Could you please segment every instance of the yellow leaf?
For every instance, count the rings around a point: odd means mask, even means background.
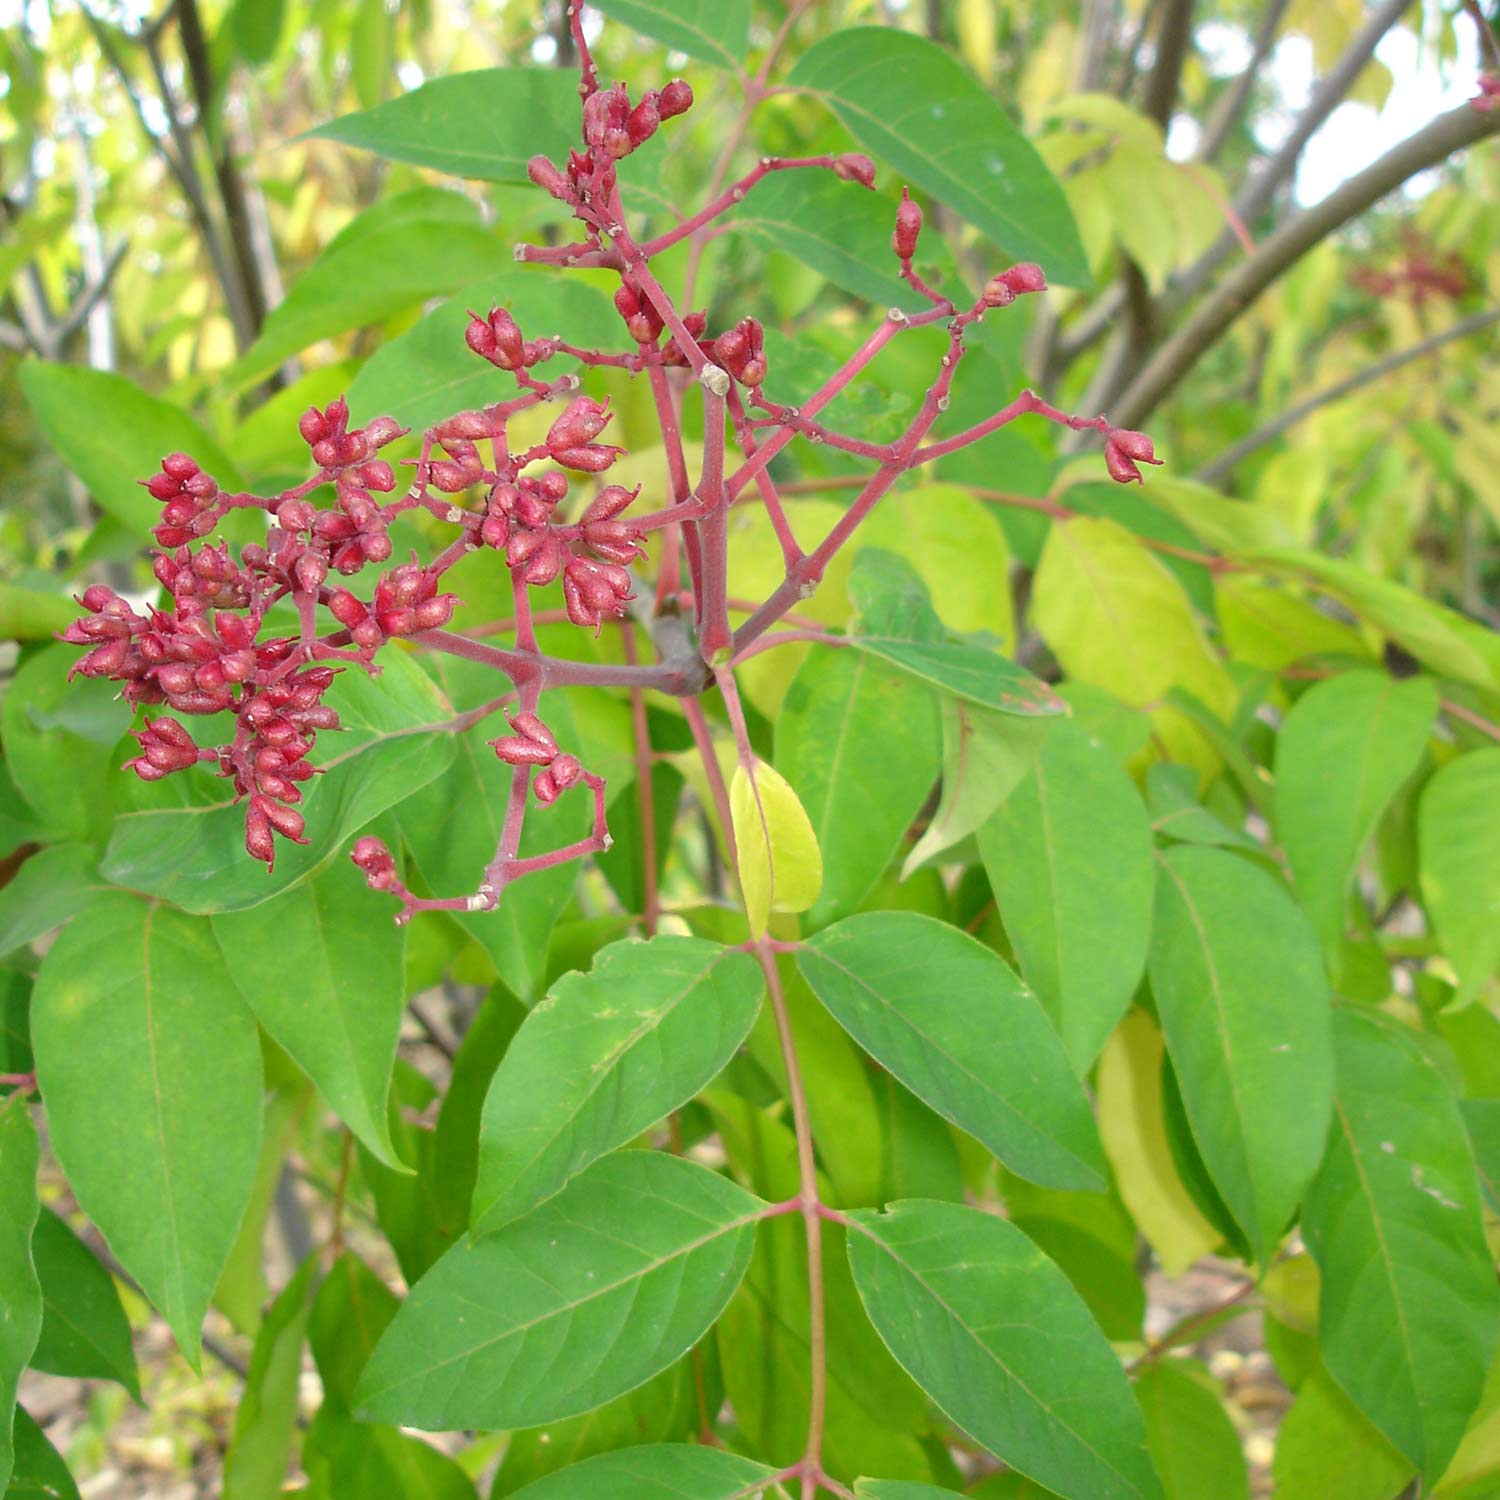
[[[1161,1068],[1164,1046],[1162,1035],[1146,1013],[1131,1011],[1107,1043],[1097,1068],[1098,1117],[1103,1147],[1113,1169],[1121,1197],[1170,1277],[1175,1277],[1217,1246],[1221,1236],[1199,1211],[1175,1171],[1166,1132],[1161,1095]]]
[[[817,840],[803,806],[788,782],[770,765],[758,761],[749,775],[742,764],[736,766],[730,789],[730,808],[738,857],[740,881],[752,937],[765,932],[771,911],[792,912],[807,910],[817,898],[822,885],[822,859]]]
[[[998,43],[996,7],[993,0],[959,0],[956,20],[959,45],[963,56],[980,79],[988,85],[994,82]]]

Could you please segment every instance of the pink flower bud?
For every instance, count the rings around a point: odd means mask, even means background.
[[[1145,434],[1137,431],[1122,429],[1114,429],[1109,435],[1109,441],[1124,455],[1138,463],[1159,464],[1163,461],[1155,458],[1152,440]]]
[[[271,826],[280,834],[295,843],[305,844],[309,841],[304,837],[305,821],[302,815],[291,808],[280,806],[265,798],[251,800],[259,800],[264,803],[263,811]]]
[[[199,464],[190,456],[180,452],[175,452],[163,458],[161,466],[164,473],[181,482],[188,481],[200,472]]]
[[[513,766],[526,765],[546,765],[552,760],[554,752],[534,740],[518,736],[504,736],[487,742],[493,747],[498,758],[502,761]]]
[[[609,422],[611,415],[606,405],[585,396],[579,396],[572,401],[552,424],[547,433],[546,442],[550,451],[577,447],[592,441]]]
[[[552,451],[553,459],[565,467],[582,472],[599,473],[611,466],[627,450],[609,445],[586,444],[582,446]]]
[[[508,715],[510,726],[519,734],[543,746],[551,756],[557,749],[557,743],[549,728],[535,713],[522,711]]]
[[[920,206],[910,199],[907,189],[903,187],[902,200],[897,210],[892,242],[896,254],[904,262],[908,262],[915,253],[923,221],[923,215]]]
[[[1047,285],[1042,267],[1034,263],[1020,263],[999,274],[998,279],[1016,294],[1038,293],[1047,290]]]
[[[673,118],[684,113],[691,108],[694,101],[693,91],[687,81],[676,79],[670,82],[661,90],[657,104],[657,108],[660,119],[665,120]]]
[[[532,788],[537,801],[542,805],[548,805],[556,800],[559,790],[551,773],[547,770],[543,770],[533,779]]]
[[[415,606],[413,612],[415,630],[440,629],[448,624],[452,617],[457,601],[456,595],[444,594],[423,601]]]
[[[527,170],[531,181],[562,202],[570,204],[573,200],[573,195],[564,176],[548,158],[543,155],[537,155],[529,160]]]
[[[1142,476],[1137,465],[1111,440],[1106,444],[1105,453],[1106,468],[1111,478],[1120,483],[1142,482]]]
[[[397,883],[397,871],[394,858],[387,846],[377,837],[367,835],[357,840],[351,852],[351,860],[365,874],[369,889],[387,891],[393,889]]]
[[[277,523],[282,529],[294,533],[309,529],[313,524],[317,514],[316,508],[305,500],[289,499],[281,503],[276,510]]]
[[[374,448],[379,448],[406,434],[410,429],[402,427],[394,417],[386,415],[373,419],[364,430],[369,445]]]
[[[308,409],[299,420],[298,426],[300,435],[311,447],[324,440],[330,435],[330,426],[323,414],[314,406]]]
[[[359,480],[370,489],[382,493],[387,493],[395,489],[396,479],[392,466],[384,460],[371,460],[360,466],[358,473]]]
[[[266,864],[269,871],[274,866],[275,846],[269,817],[260,803],[273,806],[267,799],[254,797],[246,814],[245,848],[251,857]]]
[[[631,490],[617,484],[604,487],[580,518],[584,525],[612,520],[627,508],[639,495],[640,485]]]
[[[367,617],[368,610],[365,604],[347,590],[340,589],[335,591],[328,602],[329,610],[339,622],[347,628],[352,629]]]
[[[861,153],[845,153],[834,159],[833,168],[836,175],[843,180],[856,182],[867,188],[874,188],[875,166],[870,157]]]
[[[569,754],[561,754],[556,757],[551,768],[551,777],[558,790],[561,791],[576,783],[581,774],[581,767],[576,758]]]
[[[660,97],[648,94],[636,106],[627,117],[625,129],[631,146],[638,146],[655,133],[661,123],[656,100]]]
[[[534,481],[538,492],[549,505],[555,505],[567,496],[569,486],[569,482],[565,474],[558,470],[549,470]]]

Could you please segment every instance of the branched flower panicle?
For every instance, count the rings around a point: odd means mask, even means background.
[[[817,586],[833,556],[898,478],[1027,414],[1103,435],[1106,470],[1119,482],[1140,482],[1140,465],[1160,463],[1146,435],[1061,411],[1026,390],[988,420],[948,437],[928,440],[945,410],[970,329],[988,313],[1047,288],[1043,268],[1027,262],[999,271],[967,305],[924,283],[913,264],[924,222],[921,207],[903,187],[891,237],[901,276],[930,305],[911,316],[895,309],[819,389],[777,402],[761,322],[747,312],[712,332],[705,311],[682,311],[651,269],[657,255],[703,232],[774,171],[824,170],[855,187],[874,188],[875,164],[861,153],[763,159],[694,214],[640,241],[629,226],[616,166],[694,104],[691,87],[680,78],[634,97],[623,83],[600,86],[575,3],[569,9],[581,63],[581,143],[560,166],[538,155],[528,165],[530,179],[568,209],[583,237],[567,245],[518,245],[516,259],[549,266],[607,268],[619,277],[613,300],[630,347],[617,351],[576,348],[558,334],[530,338],[507,307],[472,310],[463,338],[473,354],[515,381],[515,395],[444,419],[424,432],[406,489],[381,451],[408,431],[389,415],[355,428],[345,399],[305,411],[298,425],[315,471],[305,481],[271,497],[227,492],[187,454],[171,453],[144,486],[163,505],[154,568],[167,602],[141,611],[106,587],[90,587],[63,638],[89,648],[73,670],[119,681],[130,704],[230,721],[219,744],[202,746],[176,717],[146,717],[129,767],[148,782],[211,761],[245,804],[246,849],[272,867],[279,839],[307,842],[302,790],[318,772],[310,759],[319,733],[339,728],[338,714],[322,700],[341,670],[378,671],[377,655],[397,640],[493,666],[513,690],[450,725],[465,728],[515,697],[509,733],[490,742],[513,776],[499,847],[473,895],[417,898],[404,886],[397,857],[375,837],[358,839],[351,856],[372,887],[400,899],[399,921],[422,909],[492,909],[513,878],[609,847],[603,782],[556,740],[536,711],[542,691],[583,682],[696,696]],[[546,657],[537,650],[528,591],[560,581],[567,620],[595,633],[639,602],[632,571],[656,531],[663,534],[655,597],[661,607],[691,600],[692,641],[655,665],[610,666]],[[948,347],[916,413],[896,442],[873,444],[824,423],[823,414],[901,332],[926,325],[946,328]],[[563,359],[578,367],[618,369],[649,384],[668,460],[664,486],[649,510],[639,505],[642,489],[604,481],[586,504],[569,505],[572,486],[606,474],[626,450],[604,439],[614,419],[609,405],[580,392],[577,374],[539,374]],[[768,466],[797,438],[856,454],[874,468],[840,523],[810,551],[798,543]],[[510,574],[515,603],[515,645],[505,650],[446,630],[459,600],[442,586],[447,569],[476,549],[496,554]],[[729,507],[757,501],[765,506],[785,556],[785,579],[732,629],[726,583]],[[595,813],[589,836],[545,855],[518,855],[527,803],[550,804],[576,785],[592,792]],[[455,536],[430,562],[414,556],[358,587],[357,576],[391,561],[390,523],[420,509]],[[694,385],[704,406],[704,460],[695,482],[685,463],[678,403]],[[239,551],[206,540],[233,509],[264,511],[266,538]],[[539,443],[513,452],[509,423],[542,403],[563,403]],[[269,634],[267,616],[284,604],[296,622]]]

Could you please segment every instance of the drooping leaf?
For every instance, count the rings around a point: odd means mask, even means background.
[[[457,1243],[417,1284],[376,1348],[356,1389],[355,1408],[366,1418],[431,1429],[524,1427],[582,1412],[640,1384],[679,1358],[713,1324],[745,1272],[753,1241],[759,1201],[725,1179],[675,1156],[627,1150],[605,1158],[553,1199],[492,1235]]]
[[[1135,1381],[1134,1391],[1145,1419],[1150,1453],[1167,1500],[1249,1500],[1249,1481],[1240,1437],[1223,1404],[1212,1375],[1196,1362],[1159,1359],[1148,1365]]]
[[[861,1046],[937,1112],[974,1135],[1020,1175],[1060,1188],[1103,1189],[1106,1171],[1089,1106],[1058,1039],[1035,998],[995,954],[956,928],[915,913],[880,912],[856,915],[809,938],[797,952],[797,964],[816,994]]]
[[[1437,689],[1432,679],[1393,680],[1381,673],[1358,670],[1317,683],[1300,698],[1288,714],[1276,742],[1276,824],[1302,904],[1330,955],[1338,952],[1344,934],[1346,901],[1358,858],[1390,800],[1419,764],[1437,709]]]
[[[1059,183],[1002,110],[946,50],[911,33],[884,27],[847,28],[814,45],[800,58],[788,78],[790,85],[823,98],[864,146],[889,161],[913,183],[939,199],[1017,259],[1039,261],[1050,279],[1063,285],[1088,286],[1089,276],[1070,211]]]
[[[101,874],[116,884],[165,898],[188,911],[203,913],[241,910],[264,902],[342,855],[344,839],[439,775],[454,756],[453,737],[430,729],[452,716],[446,704],[409,656],[385,658],[379,678],[356,671],[342,673],[324,700],[340,714],[342,731],[321,733],[311,759],[324,770],[304,800],[307,845],[294,845],[278,838],[274,873],[248,857],[244,845],[244,803],[236,803],[228,784],[200,770],[181,775],[202,778],[193,789],[208,800],[153,806],[119,816],[101,864]]]
[[[309,137],[333,141],[453,175],[500,182],[526,182],[526,163],[539,152],[561,161],[576,141],[578,101],[576,80],[563,69],[537,68],[484,68],[437,79],[366,111],[337,118],[308,133]]]
[[[776,728],[776,761],[801,802],[824,860],[824,882],[807,921],[815,928],[852,912],[889,864],[939,771],[936,709],[929,693],[914,692],[903,676],[853,650],[822,650],[811,653],[791,683]]]
[[[1394,1024],[1363,1011],[1345,1008],[1334,1016],[1338,1080],[1334,1123],[1328,1153],[1303,1207],[1304,1236],[1322,1274],[1318,1342],[1329,1371],[1379,1429],[1425,1474],[1436,1478],[1450,1460],[1482,1391],[1500,1323],[1500,1296],[1481,1224],[1480,1195],[1472,1151],[1449,1086],[1423,1052]]]
[[[291,1451],[298,1405],[303,1347],[317,1268],[316,1256],[309,1258],[270,1305],[258,1331],[236,1417],[233,1435],[224,1459],[223,1500],[276,1500],[281,1494]]]
[[[589,973],[566,975],[523,1022],[490,1084],[482,1120],[472,1223],[477,1234],[489,1234],[549,1198],[600,1156],[626,1143],[691,1098],[717,1075],[750,1031],[765,986],[754,958],[697,938],[662,935],[645,942],[623,941],[601,949]]]
[[[605,1495],[629,1496],[631,1500],[732,1500],[758,1494],[757,1482],[769,1482],[774,1471],[740,1455],[702,1445],[650,1444],[600,1455],[546,1477],[515,1493],[515,1500],[598,1500]]]
[[[342,859],[252,911],[216,915],[212,924],[234,983],[263,1027],[307,1073],[342,1120],[387,1166],[396,1164],[388,1128],[386,1106],[404,1007],[404,932],[375,907],[361,871]]]
[[[823,861],[816,834],[796,793],[775,767],[758,760],[750,772],[737,763],[728,791],[738,859],[738,872],[752,937],[758,937],[765,931],[771,911],[791,912],[806,911],[817,899],[823,879]]]
[[[55,1212],[43,1207],[32,1237],[32,1253],[43,1296],[43,1321],[30,1363],[34,1368],[65,1377],[117,1379],[139,1401],[139,1387],[130,1326],[111,1275],[89,1249]]]
[[[243,480],[223,450],[185,410],[146,392],[124,375],[77,365],[35,360],[20,366],[19,383],[45,436],[103,509],[141,536],[160,520],[161,506],[137,483],[158,471],[162,457],[177,450],[187,452],[226,489],[239,488]]]
[[[1322,1156],[1332,1111],[1334,1068],[1330,1007],[1317,938],[1303,915],[1272,877],[1236,855],[1214,849],[1179,846],[1159,857],[1159,878],[1150,962],[1151,985],[1195,1140],[1220,1193],[1246,1234],[1261,1266],[1267,1264]]]
[[[583,348],[608,347],[620,337],[620,319],[601,290],[560,273],[517,267],[468,279],[461,290],[394,339],[382,344],[360,369],[347,393],[356,421],[387,413],[418,432],[458,410],[479,408],[496,400],[495,370],[472,354],[463,338],[471,308],[483,313],[495,306],[507,308],[528,337],[564,331],[570,343]],[[556,356],[543,368],[549,380],[572,367],[565,356]]]
[[[6,955],[75,916],[108,887],[95,875],[96,855],[87,845],[68,843],[42,849],[25,861],[12,879],[0,889],[0,955]]]
[[[65,1462],[37,1423],[22,1406],[15,1409],[14,1430],[14,1465],[11,1471],[9,1486],[4,1492],[6,1500],[79,1500],[79,1492]]]
[[[1001,914],[1024,975],[1047,1009],[1076,1071],[1086,1072],[1129,1002],[1144,968],[1152,908],[1151,836],[1147,815],[1133,784],[1111,753],[1073,724],[1056,724],[1036,753],[1031,767],[979,831],[979,848]]]
[[[745,67],[750,16],[750,0],[598,0],[597,8],[606,15],[674,49],[732,71],[740,71]]]
[[[1469,1002],[1500,965],[1500,786],[1500,749],[1484,749],[1461,756],[1437,771],[1423,792],[1419,810],[1422,895],[1443,948],[1458,975],[1457,1006]]]
[[[252,1189],[261,1119],[261,1054],[254,1021],[228,977],[207,923],[122,893],[99,900],[86,923],[67,928],[48,952],[33,995],[32,1038],[53,1148],[83,1209],[104,1233],[119,1260],[163,1313],[188,1359],[197,1359],[200,1325]]]
[[[849,1259],[861,1298],[886,1344],[950,1419],[1005,1462],[1072,1500],[1161,1500],[1162,1491],[1148,1457],[1144,1424],[1118,1360],[1081,1299],[1062,1274],[1023,1233],[993,1214],[965,1206],[918,1200],[894,1204],[886,1212],[857,1211],[849,1238]]]
[[[9,1482],[15,1453],[12,1436],[19,1380],[31,1356],[43,1322],[43,1299],[31,1252],[32,1233],[39,1209],[36,1179],[40,1148],[24,1094],[16,1091],[0,1107],[0,1297],[6,1312],[0,1319],[0,1483]]]

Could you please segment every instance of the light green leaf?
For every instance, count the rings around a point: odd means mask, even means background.
[[[745,1272],[761,1204],[727,1179],[679,1158],[648,1151],[625,1151],[606,1157],[552,1200],[492,1235],[456,1244],[417,1284],[375,1350],[356,1390],[355,1403],[363,1417],[430,1429],[526,1427],[586,1411],[640,1384],[681,1357],[715,1321]]]
[[[43,1317],[40,1335],[30,1361],[32,1367],[52,1374],[86,1379],[99,1378],[118,1380],[138,1401],[140,1396],[131,1330],[112,1276],[88,1248],[55,1212],[43,1207],[32,1237],[32,1253],[43,1296]]]
[[[100,870],[112,883],[168,899],[188,911],[203,913],[241,910],[264,902],[341,856],[344,840],[396,802],[401,801],[439,775],[454,755],[454,736],[432,732],[431,726],[451,718],[451,710],[409,656],[386,654],[378,679],[356,671],[342,673],[323,700],[340,714],[342,730],[321,733],[311,759],[327,773],[317,778],[304,802],[307,845],[294,845],[278,838],[275,871],[270,874],[244,851],[244,801],[236,803],[228,783],[199,770],[171,780],[197,776],[189,791],[208,799],[184,805],[165,800],[184,791],[165,782],[162,803],[118,816]],[[371,896],[370,919],[378,920],[382,900]]]
[[[36,1177],[39,1159],[39,1144],[25,1094],[18,1089],[0,1107],[0,1304],[5,1310],[0,1319],[0,1484],[8,1483],[15,1457],[12,1434],[18,1385],[34,1349],[43,1321],[43,1296],[31,1252],[32,1231],[39,1212]]]
[[[957,1492],[918,1482],[894,1480],[858,1479],[854,1487],[856,1496],[873,1500],[961,1500]]]
[[[953,1422],[1007,1463],[1071,1500],[1161,1500],[1162,1492],[1148,1457],[1144,1424],[1118,1360],[1081,1299],[1062,1274],[1020,1230],[992,1214],[964,1206],[919,1200],[896,1203],[884,1212],[856,1211],[847,1246],[857,1288],[877,1330],[900,1362]]]
[[[794,789],[772,765],[757,760],[749,771],[737,762],[730,784],[729,798],[738,862],[738,873],[752,938],[765,932],[770,913],[806,911],[817,899],[823,879],[823,861],[816,834]]]
[[[576,141],[578,116],[577,79],[565,69],[537,68],[483,68],[436,79],[370,110],[341,117],[307,133],[309,138],[335,141],[387,157],[463,177],[502,182],[526,182],[526,162],[539,151],[561,161]]]
[[[1413,1476],[1413,1466],[1366,1418],[1320,1364],[1303,1382],[1278,1431],[1273,1469],[1277,1500],[1396,1500]]]
[[[1197,1362],[1157,1359],[1147,1366],[1135,1381],[1135,1395],[1145,1418],[1150,1453],[1168,1500],[1249,1500],[1249,1482],[1240,1436],[1226,1412],[1213,1377]]]
[[[742,1456],[702,1445],[649,1444],[600,1455],[546,1477],[516,1492],[513,1500],[600,1500],[609,1495],[633,1500],[744,1500],[761,1494],[760,1481],[769,1484],[773,1471]]]
[[[47,954],[32,999],[32,1038],[53,1148],[82,1207],[104,1233],[119,1260],[163,1313],[190,1362],[197,1360],[200,1325],[250,1195],[260,1134],[262,1078],[260,1047],[253,1019],[229,980],[207,923],[122,893],[96,902],[86,923],[67,927]]]
[[[801,802],[824,860],[824,883],[807,919],[813,928],[852,912],[887,868],[939,772],[936,710],[930,693],[914,692],[903,676],[852,650],[812,651],[793,680],[776,723],[775,760]]]
[[[1068,286],[1087,286],[1090,280],[1072,216],[1061,188],[1040,157],[995,102],[945,49],[908,32],[882,26],[843,29],[804,52],[787,79],[790,85],[823,98],[865,147],[888,160],[898,171],[961,215],[1017,259],[1040,261],[1050,280]]]
[[[79,607],[70,596],[54,587],[34,587],[24,580],[20,582],[0,582],[0,640],[30,641],[48,638],[63,631],[80,613]]]
[[[1059,1188],[1103,1189],[1105,1166],[1088,1102],[1074,1076],[1061,1043],[1035,998],[995,954],[960,930],[913,912],[880,912],[856,915],[809,938],[796,954],[798,966],[818,997],[861,1046],[937,1112],[975,1136],[1019,1175]]]
[[[312,1079],[337,1114],[375,1155],[389,1166],[400,1166],[390,1140],[386,1105],[404,1008],[404,933],[367,888],[363,875],[347,859],[342,859],[250,912],[219,914],[212,925],[234,983],[263,1027]]]
[[[1151,985],[1195,1140],[1218,1190],[1246,1234],[1261,1266],[1267,1266],[1322,1156],[1332,1111],[1334,1068],[1330,1006],[1317,939],[1301,912],[1269,874],[1231,853],[1180,845],[1162,854],[1150,958]]]
[[[1457,1006],[1471,1001],[1500,965],[1500,749],[1483,749],[1456,758],[1438,771],[1424,789],[1419,808],[1422,895],[1443,948],[1458,975]]]
[[[298,1405],[303,1346],[318,1265],[315,1255],[309,1258],[272,1303],[258,1331],[236,1417],[233,1435],[224,1459],[223,1500],[276,1500],[281,1495],[292,1444]]]
[[[1043,1002],[1078,1074],[1086,1072],[1130,1001],[1144,966],[1151,922],[1153,876],[1149,822],[1137,790],[1116,759],[1104,746],[1070,723],[1055,724],[1036,753],[1032,766],[979,831],[979,846],[992,889],[1023,974]]]
[[[408,331],[381,345],[360,369],[348,391],[350,407],[360,421],[384,413],[419,431],[460,410],[480,408],[502,397],[499,372],[472,354],[463,338],[471,308],[482,315],[492,307],[506,307],[529,338],[562,332],[575,347],[608,347],[623,338],[621,320],[603,291],[566,274],[516,267],[464,283],[462,290],[416,322]],[[542,367],[542,375],[551,380],[576,366],[561,354]]]
[[[161,506],[137,483],[158,471],[162,457],[177,450],[191,454],[225,489],[237,489],[243,481],[226,454],[185,410],[147,393],[126,376],[81,366],[32,360],[20,366],[19,382],[43,433],[100,506],[141,537],[160,520]]]
[[[1360,670],[1317,683],[1303,694],[1287,715],[1277,741],[1275,821],[1302,904],[1330,955],[1338,954],[1344,937],[1346,904],[1360,854],[1389,802],[1420,763],[1438,706],[1437,684],[1422,677],[1397,682],[1380,673]]]
[[[28,858],[8,883],[0,889],[0,955],[7,954],[52,930],[85,909],[97,895],[109,889],[95,874],[96,853],[84,844],[66,843],[45,848]]]
[[[606,15],[674,49],[732,71],[744,72],[750,17],[750,0],[596,0],[597,8]]]
[[[720,1072],[750,1031],[765,987],[759,966],[752,957],[697,938],[662,935],[645,942],[622,941],[600,950],[588,974],[566,974],[523,1022],[491,1082],[480,1127],[479,1170],[472,1203],[475,1233],[491,1233],[553,1195],[600,1156],[628,1142],[691,1098]]]
[[[1342,1009],[1334,1015],[1339,1078],[1334,1123],[1327,1156],[1303,1206],[1303,1234],[1322,1275],[1318,1342],[1330,1372],[1381,1431],[1429,1478],[1437,1478],[1450,1460],[1482,1392],[1500,1321],[1500,1295],[1482,1226],[1479,1189],[1473,1154],[1453,1096],[1435,1066],[1398,1025],[1361,1010]]]

